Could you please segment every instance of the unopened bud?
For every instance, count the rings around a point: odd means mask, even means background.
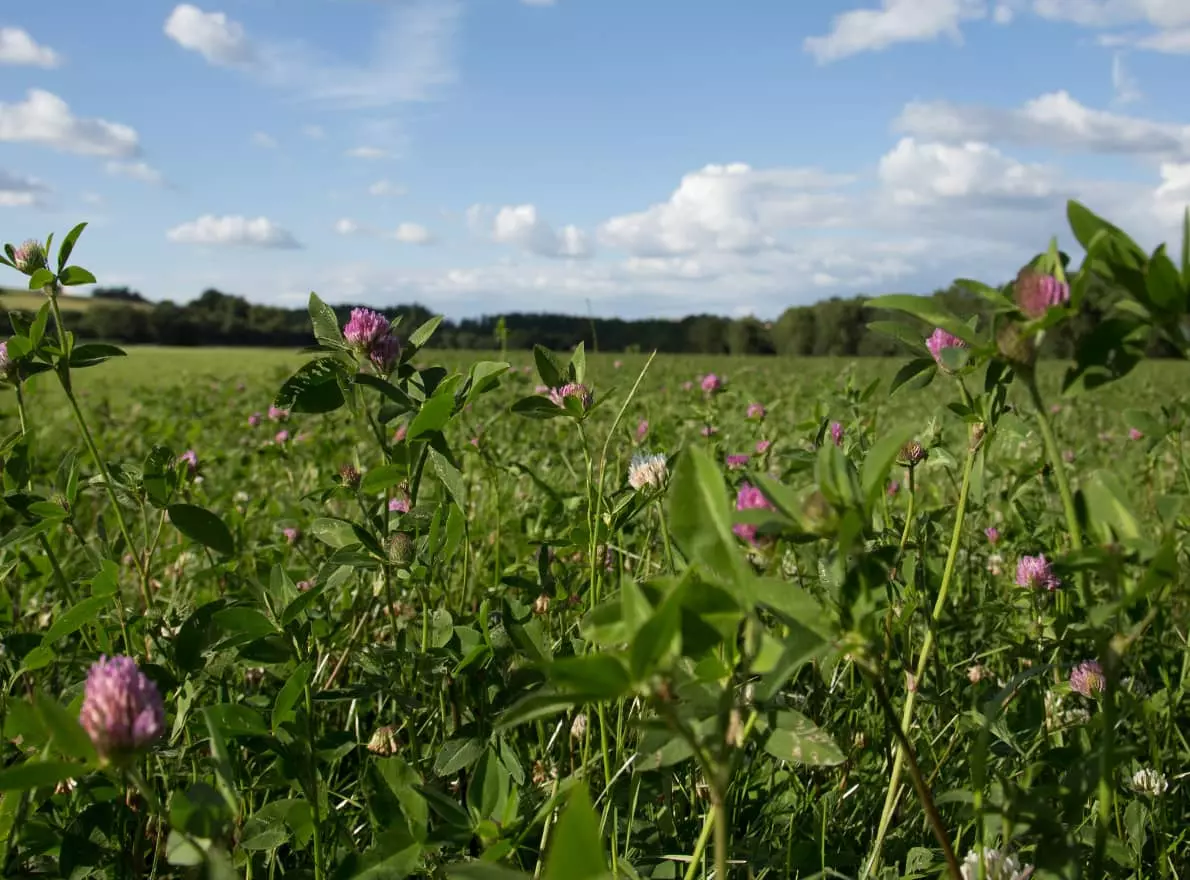
[[[47,267],[47,256],[45,248],[40,241],[29,239],[11,252],[13,263],[17,269],[27,275],[31,275],[39,270]]]
[[[414,559],[415,549],[413,539],[407,532],[396,532],[390,536],[388,543],[388,553],[390,562],[399,567],[406,566]]]
[[[927,450],[923,447],[921,443],[915,440],[907,443],[903,446],[898,454],[898,462],[904,466],[909,467],[913,467],[925,460],[928,456]]]
[[[342,484],[349,488],[354,489],[359,487],[361,480],[360,472],[353,465],[345,465],[340,468],[339,475]]]
[[[1027,374],[1031,371],[1036,360],[1037,353],[1033,339],[1022,334],[1020,328],[1016,323],[1011,322],[1004,325],[998,333],[996,340],[998,350],[1002,357],[1017,371]]]

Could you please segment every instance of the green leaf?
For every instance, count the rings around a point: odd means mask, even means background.
[[[1141,539],[1142,532],[1140,523],[1132,509],[1126,492],[1115,474],[1104,470],[1098,470],[1089,475],[1082,488],[1082,493],[1086,499],[1088,515],[1091,523],[1103,530],[1110,528],[1121,541],[1136,542]]]
[[[58,269],[59,273],[63,272],[78,240],[82,233],[88,225],[86,222],[81,222],[69,231],[62,241],[59,247],[58,262]]]
[[[25,791],[39,788],[56,786],[58,783],[86,772],[87,768],[79,764],[54,761],[29,761],[23,764],[7,768],[0,772],[0,791]]]
[[[931,382],[936,372],[936,362],[929,356],[912,360],[902,366],[895,375],[890,384],[890,396],[903,386],[908,384],[929,370],[928,374],[914,383],[914,387],[919,388],[923,387]]]
[[[363,494],[372,495],[383,491],[399,483],[405,478],[406,469],[403,465],[385,464],[366,472],[360,483],[360,490]]]
[[[483,752],[484,746],[483,741],[473,738],[460,738],[446,741],[438,750],[434,764],[434,773],[438,776],[448,776],[468,767],[475,763]]]
[[[233,815],[238,815],[239,811],[238,793],[229,753],[223,736],[218,717],[210,712],[210,707],[205,707],[201,710],[208,732],[211,757],[214,763],[218,788]]]
[[[550,690],[537,690],[518,700],[501,715],[496,727],[497,731],[507,730],[540,718],[550,717],[575,706],[601,699],[597,694],[561,693]]]
[[[586,360],[585,345],[583,341],[580,341],[575,348],[571,357],[569,366],[569,370],[573,377],[573,381],[579,383],[584,382],[586,371]]]
[[[1153,303],[1165,314],[1176,313],[1185,309],[1185,293],[1179,271],[1173,262],[1167,255],[1164,244],[1159,246],[1150,259],[1146,268],[1145,279],[1146,292]]]
[[[337,358],[328,356],[311,360],[298,369],[281,387],[274,399],[274,406],[298,413],[320,414],[335,411],[344,405],[345,401],[342,385],[348,378],[348,370]]]
[[[572,791],[566,807],[562,812],[557,824],[545,863],[544,880],[602,880],[609,875],[601,838],[599,820],[592,806],[586,785],[576,785]]]
[[[51,284],[56,280],[53,272],[47,268],[41,268],[34,272],[29,278],[28,286],[30,290],[39,291]]]
[[[96,365],[110,358],[126,356],[126,352],[117,346],[103,343],[86,343],[75,346],[70,352],[70,364],[72,368],[83,368]]]
[[[174,471],[175,455],[167,446],[155,445],[146,458],[142,467],[143,483],[147,495],[151,503],[159,508],[167,508],[175,489],[175,475]]]
[[[548,679],[557,686],[602,700],[614,700],[626,693],[631,686],[631,679],[622,662],[616,657],[607,653],[593,653],[583,655],[564,657],[550,664],[547,671]]]
[[[1184,217],[1182,239],[1181,271],[1182,283],[1190,291],[1190,205],[1185,210]],[[1186,308],[1190,309],[1190,303],[1188,303]]]
[[[516,401],[510,408],[513,413],[529,418],[545,420],[567,416],[567,411],[555,404],[544,395],[532,395]]]
[[[896,462],[899,453],[906,443],[912,439],[915,430],[913,426],[901,426],[901,428],[890,431],[869,449],[864,459],[861,476],[862,492],[870,509],[885,492],[889,473]]]
[[[170,505],[167,509],[170,521],[182,534],[194,541],[227,556],[235,555],[235,544],[232,534],[221,518],[212,512],[196,505],[179,503]]]
[[[833,766],[844,762],[844,756],[830,736],[802,714],[792,710],[777,712],[775,725],[765,742],[765,749],[770,755],[787,762],[813,766]]]
[[[87,284],[96,284],[96,277],[90,271],[78,266],[67,266],[65,269],[61,270],[58,277],[59,283],[63,286],[77,286]]]
[[[542,383],[551,388],[559,387],[565,384],[567,375],[567,370],[563,368],[559,360],[551,351],[540,345],[535,345],[533,350],[535,363]]]
[[[409,344],[415,348],[419,349],[426,345],[437,329],[443,320],[443,316],[434,316],[426,321],[410,334],[408,340]]]
[[[325,517],[315,518],[310,527],[310,532],[313,537],[335,549],[356,546],[362,543],[356,531],[355,525],[347,520]]]
[[[266,615],[254,608],[243,606],[235,606],[217,611],[211,617],[212,622],[225,632],[246,640],[254,640],[277,632],[276,628]]]
[[[293,670],[282,687],[278,692],[274,702],[271,720],[272,727],[275,732],[282,725],[297,716],[294,709],[312,675],[313,669],[313,661],[305,661]]]
[[[630,670],[635,681],[643,680],[652,673],[657,665],[672,649],[680,633],[682,604],[690,587],[691,577],[685,577],[667,594],[659,606],[634,636],[629,647]]]
[[[866,308],[900,311],[918,318],[928,325],[940,328],[974,346],[980,346],[982,342],[977,333],[970,327],[943,307],[939,301],[932,297],[907,294],[890,294],[866,300],[864,304]]]
[[[447,393],[432,397],[425,401],[410,423],[406,437],[406,441],[412,441],[429,432],[441,431],[454,414],[455,398]]]
[[[308,301],[308,311],[310,316],[315,338],[321,343],[338,348],[346,348],[345,342],[335,312],[312,291]]]
[[[82,727],[77,717],[51,697],[45,694],[37,694],[34,699],[34,707],[37,715],[47,733],[51,736],[52,744],[63,756],[80,759],[91,765],[96,759],[96,750],[90,738]]]
[[[48,646],[80,629],[84,623],[97,621],[100,612],[112,603],[113,595],[90,597],[82,600],[59,615],[50,628],[43,637],[42,644]]]
[[[465,401],[470,402],[482,394],[499,386],[499,377],[510,369],[510,365],[505,362],[480,361],[472,365],[469,374],[469,383]]]
[[[268,733],[268,729],[258,713],[243,704],[221,703],[204,708],[209,723],[214,722],[224,736],[230,738],[246,735],[264,735]]]
[[[719,579],[738,580],[747,570],[736,546],[726,488],[721,471],[707,453],[697,447],[688,447],[679,457],[668,494],[668,510],[671,533],[687,558],[702,563]]]
[[[401,880],[412,875],[418,868],[421,858],[421,845],[415,840],[407,827],[399,827],[386,830],[378,834],[372,847],[364,853],[348,855],[332,874],[333,880]]]

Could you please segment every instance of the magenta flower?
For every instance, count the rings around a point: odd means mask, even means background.
[[[1143,439],[1145,435],[1138,429],[1134,427],[1129,428],[1128,435],[1131,440],[1136,441]]]
[[[477,435],[471,438],[469,442],[474,448],[479,449],[480,443],[480,437]]]
[[[566,399],[574,397],[579,401],[583,410],[589,410],[593,402],[593,393],[584,385],[580,383],[568,383],[558,388],[550,389],[549,398],[556,406],[564,408]]]
[[[740,486],[737,493],[736,510],[760,509],[775,510],[773,506],[759,489],[744,481]],[[757,545],[757,526],[749,523],[736,523],[732,528],[734,534],[753,545]]]
[[[1017,304],[1021,310],[1027,317],[1035,319],[1044,316],[1050,308],[1069,302],[1070,294],[1069,286],[1050,275],[1043,274],[1026,268],[1020,273],[1014,286],[1014,292]]]
[[[984,531],[986,538],[990,544],[995,545],[1000,541],[1001,536],[999,530],[994,526],[988,526]]]
[[[7,342],[0,342],[0,379],[5,379],[15,372],[16,365],[15,361],[10,360],[7,348]]]
[[[772,440],[761,440],[757,441],[755,448],[757,455],[763,455],[768,452],[772,445]]]
[[[369,353],[369,360],[381,374],[388,375],[396,365],[400,355],[401,348],[398,339],[391,335],[386,335],[374,343]]]
[[[887,495],[891,497],[895,495],[900,489],[900,483],[896,480],[891,480],[887,488]]]
[[[1105,689],[1106,681],[1100,664],[1094,660],[1086,660],[1079,664],[1072,670],[1069,681],[1072,690],[1088,698],[1100,693]]]
[[[404,441],[407,435],[408,427],[406,423],[403,423],[398,426],[394,433],[393,438],[393,443],[400,443]]]
[[[967,344],[963,340],[940,328],[936,328],[926,342],[926,346],[939,367],[945,372],[950,372],[949,368],[944,364],[942,353],[945,349],[956,348],[966,348]]]
[[[295,527],[287,527],[282,530],[283,536],[290,545],[294,544],[300,539],[300,530]]]
[[[188,474],[193,475],[197,472],[199,463],[197,454],[195,450],[189,449],[181,455],[179,460],[186,463]]]
[[[548,395],[550,391],[549,386],[542,384],[538,384],[535,388],[534,393],[538,395]]]
[[[38,270],[47,266],[47,256],[45,248],[38,240],[30,239],[14,249],[13,256],[13,262],[17,270],[28,275],[32,275]]]
[[[272,421],[286,421],[289,417],[290,414],[288,410],[280,408],[274,405],[270,405],[268,412],[268,418]]]
[[[252,413],[248,419],[248,423],[250,427],[256,427],[260,425],[262,421],[262,417],[260,413]]]
[[[843,442],[844,434],[843,426],[838,422],[833,422],[830,427],[831,438],[835,445],[841,447]]]
[[[296,589],[300,592],[305,592],[312,588],[313,584],[307,580],[302,580],[295,584]]]
[[[290,438],[290,435],[288,431],[284,429],[278,432],[277,432],[274,438],[274,442],[278,445],[282,445],[288,442]]]
[[[399,496],[391,498],[388,504],[388,508],[390,512],[403,513],[408,513],[410,509],[410,502],[408,498]]]
[[[729,470],[738,470],[747,466],[750,460],[750,456],[746,454],[731,454],[726,456],[726,465]]]
[[[102,657],[90,667],[79,721],[94,744],[99,756],[106,762],[122,762],[150,745],[165,733],[164,705],[157,687],[138,667],[135,661],[128,656]]]
[[[649,431],[649,422],[642,419],[638,424],[636,431],[636,439],[638,443],[643,442]]]
[[[718,430],[714,426],[708,425],[704,425],[700,432],[702,436],[708,438],[717,434]]]
[[[709,394],[713,394],[719,392],[722,388],[723,383],[720,377],[713,373],[707,375],[702,378],[700,384],[703,391]]]
[[[390,323],[386,317],[380,313],[366,308],[356,308],[351,311],[348,321],[343,329],[344,338],[352,347],[369,354],[380,340],[389,335],[391,328]]]
[[[1017,569],[1016,582],[1021,587],[1054,591],[1060,586],[1060,580],[1053,574],[1051,565],[1043,554],[1036,556],[1024,556],[1019,560]]]
[[[761,420],[765,418],[767,414],[767,409],[760,403],[754,402],[749,404],[746,415],[747,419],[752,419]]]

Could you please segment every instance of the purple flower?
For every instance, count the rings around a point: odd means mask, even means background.
[[[718,429],[713,426],[709,425],[704,425],[700,432],[703,437],[709,437],[713,436],[718,433]]]
[[[838,422],[833,422],[830,427],[830,432],[832,440],[836,446],[842,446],[844,434],[843,426]]]
[[[1001,536],[999,530],[994,526],[988,526],[984,531],[986,537],[989,543],[993,545],[997,544],[1000,540]]]
[[[1131,440],[1136,441],[1140,440],[1144,438],[1144,433],[1138,429],[1134,427],[1129,428],[1128,435]]]
[[[403,513],[408,513],[410,509],[410,502],[408,498],[399,496],[391,498],[388,504],[388,508],[390,512]]]
[[[45,248],[38,240],[30,239],[14,249],[13,256],[13,262],[17,270],[28,275],[32,275],[38,270],[47,266],[47,256]]]
[[[250,427],[256,427],[260,425],[262,421],[262,417],[260,413],[252,413],[248,419],[248,423]]]
[[[300,530],[295,527],[287,527],[282,530],[282,533],[287,542],[291,545],[296,543],[300,537]]]
[[[772,440],[761,440],[757,441],[755,448],[757,455],[763,455],[768,452],[772,445]]]
[[[549,390],[549,399],[558,407],[565,408],[565,400],[572,397],[579,401],[583,410],[589,410],[593,402],[593,393],[584,385],[580,383],[568,383],[560,387]]]
[[[1102,668],[1096,660],[1086,660],[1079,664],[1072,670],[1069,681],[1072,690],[1086,697],[1091,697],[1103,691],[1106,683]]]
[[[638,425],[636,431],[636,439],[638,443],[643,442],[649,431],[649,422],[646,420],[641,420]]]
[[[722,379],[713,373],[707,375],[702,378],[700,384],[703,391],[709,394],[713,394],[719,392],[722,388]]]
[[[282,409],[271,404],[268,411],[268,418],[272,421],[284,421],[288,419],[290,414],[288,410]]]
[[[288,442],[290,438],[290,435],[288,431],[283,429],[283,430],[277,432],[274,438],[275,443],[278,445],[282,445]]]
[[[190,475],[193,475],[197,472],[199,463],[197,454],[195,450],[189,449],[180,456],[180,461],[185,462],[187,466],[187,470]]]
[[[963,340],[940,328],[936,328],[926,341],[926,345],[933,358],[941,369],[945,372],[951,372],[943,360],[942,352],[946,349],[955,348],[966,348],[967,344]]]
[[[385,375],[391,372],[399,358],[401,349],[399,341],[393,335],[386,335],[374,343],[369,353],[369,359],[379,372]]]
[[[746,467],[750,460],[750,456],[746,454],[730,454],[726,456],[726,465],[729,470],[737,470]]]
[[[149,746],[164,734],[165,726],[164,708],[158,688],[138,667],[135,661],[127,656],[101,657],[88,672],[79,720],[103,761],[120,761]]]
[[[1023,313],[1028,317],[1034,319],[1044,316],[1050,308],[1061,305],[1069,301],[1070,293],[1068,285],[1051,276],[1026,268],[1019,274],[1014,286],[1014,292],[1017,304]]]
[[[404,441],[407,435],[408,427],[407,423],[403,423],[398,426],[393,436],[393,443],[400,443]]]
[[[900,489],[900,483],[896,480],[891,480],[888,485],[887,490],[887,495],[891,497],[895,495]]]
[[[762,403],[754,402],[749,404],[746,415],[747,419],[754,419],[761,420],[765,418],[768,412]]]
[[[1059,579],[1053,574],[1051,565],[1043,554],[1036,556],[1025,556],[1020,559],[1017,566],[1016,583],[1022,587],[1034,589],[1046,589],[1050,591],[1056,590],[1060,585]]]
[[[351,311],[348,322],[343,329],[344,338],[352,346],[365,353],[370,353],[378,341],[389,335],[391,328],[390,323],[386,317],[378,312],[365,308],[356,308]]]
[[[7,347],[7,341],[0,343],[0,378],[7,378],[13,373],[15,373],[16,366],[16,362],[9,358]]]
[[[305,592],[312,588],[313,584],[307,580],[302,580],[295,584],[296,589],[300,592]]]
[[[737,493],[736,510],[760,509],[775,510],[773,506],[759,489],[744,481],[740,486]],[[757,526],[749,523],[736,523],[732,528],[734,534],[753,545],[757,545]]]

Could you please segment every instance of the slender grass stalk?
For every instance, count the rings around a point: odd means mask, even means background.
[[[928,668],[934,649],[936,627],[945,608],[962,534],[970,488],[971,476],[979,448],[979,443],[969,442],[960,488],[955,521],[939,590],[915,668],[915,682],[920,682]],[[870,877],[880,866],[883,846],[900,793],[900,782],[906,758],[905,744],[912,727],[917,692],[915,686],[907,692],[900,727],[897,731],[898,745],[895,752],[889,784],[872,852],[861,878]]]

